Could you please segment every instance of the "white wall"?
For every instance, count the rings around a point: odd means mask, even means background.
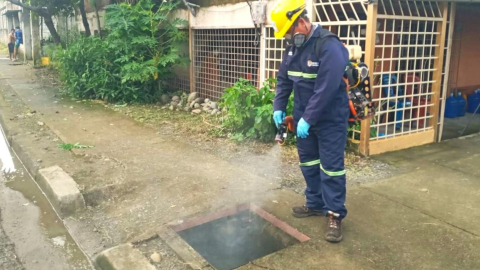
[[[96,32],[94,31],[99,31],[97,16],[96,16],[95,12],[91,12],[86,14],[90,29],[92,34]],[[76,21],[79,31],[84,32],[85,30],[80,12],[76,17]],[[99,10],[98,13],[99,13],[100,21],[100,28],[104,29],[104,22],[105,10]]]

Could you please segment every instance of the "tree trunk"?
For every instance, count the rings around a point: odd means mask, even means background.
[[[51,16],[45,16],[44,19],[45,19],[45,23],[50,32],[51,35],[53,40],[56,45],[59,45],[61,41],[59,36],[56,30]]]
[[[103,38],[102,35],[100,21],[98,9],[96,5],[94,6],[97,19],[97,22],[99,34],[100,38]]]
[[[82,20],[85,30],[85,34],[87,37],[91,36],[91,32],[87,18],[87,16],[86,14],[84,0],[80,0],[79,5],[79,9],[81,14]]]

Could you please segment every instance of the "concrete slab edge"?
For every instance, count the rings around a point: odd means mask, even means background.
[[[98,269],[105,270],[157,270],[142,253],[131,244],[128,243],[113,247],[102,252],[95,258],[95,262]]]
[[[160,228],[157,232],[158,235],[182,260],[193,269],[202,269],[210,265],[204,258],[180,237],[177,233],[167,226]]]
[[[58,166],[53,166],[46,168],[40,169],[36,175],[35,179],[47,196],[53,204],[57,211],[63,218],[81,210],[85,209],[85,201],[76,183],[63,169]]]

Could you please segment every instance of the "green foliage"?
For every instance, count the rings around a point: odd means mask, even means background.
[[[167,19],[170,12],[178,6],[179,1],[164,1],[157,5],[151,0],[143,0],[135,5],[125,4],[115,4],[106,7],[105,24],[109,34],[103,39],[96,37],[81,38],[69,45],[69,47],[56,55],[59,71],[62,79],[65,83],[68,93],[74,97],[81,98],[102,99],[111,102],[152,102],[163,88],[164,82],[171,74],[173,65],[180,64],[185,62],[176,48],[177,43],[187,40],[186,33],[179,30],[179,26],[187,22],[178,19],[172,20]]]
[[[354,124],[350,125],[347,130],[348,134],[348,138],[351,138],[355,140],[360,140],[361,121],[355,121]],[[371,138],[375,138],[376,137],[377,129],[373,127],[371,127],[370,130],[370,136]],[[376,120],[372,119],[370,120],[372,125],[374,125]]]
[[[231,87],[226,89],[221,98],[221,106],[226,108],[228,113],[228,118],[223,122],[223,126],[233,132],[230,138],[239,141],[246,139],[259,139],[263,141],[273,140],[276,132],[275,126],[272,118],[273,108],[273,100],[275,96],[274,88],[275,80],[270,78],[258,91],[248,80],[240,79]],[[293,100],[290,98],[287,113],[290,114],[293,108]]]
[[[59,147],[60,148],[64,150],[69,151],[73,149],[78,149],[93,148],[93,146],[81,145],[83,144],[77,143],[73,144],[67,143],[62,143],[64,144],[60,144]]]

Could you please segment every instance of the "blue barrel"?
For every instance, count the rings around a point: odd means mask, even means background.
[[[480,91],[478,88],[474,93],[468,96],[468,112],[470,113],[474,113],[480,103]],[[480,109],[476,112],[480,114]]]
[[[458,109],[458,102],[453,93],[451,93],[450,97],[446,99],[445,110],[445,114],[443,115],[447,118],[453,118],[457,117]]]
[[[457,112],[458,117],[462,117],[465,116],[466,112],[466,101],[463,97],[462,93],[460,91],[457,96],[458,108],[458,114]]]

